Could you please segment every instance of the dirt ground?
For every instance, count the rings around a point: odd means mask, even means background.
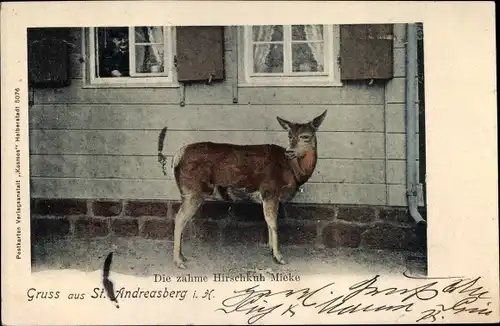
[[[400,274],[407,271],[414,275],[426,275],[426,258],[421,254],[402,251],[397,252],[378,250],[340,248],[330,249],[323,249],[287,246],[281,246],[281,251],[288,263],[287,265],[279,265],[274,262],[267,246],[257,244],[253,245],[227,245],[223,246],[198,240],[191,240],[183,242],[183,252],[187,259],[187,272],[202,274],[210,274],[215,272],[234,273],[250,271],[289,272],[301,275],[323,274]],[[102,269],[104,261],[109,252],[113,252],[112,270],[119,273],[137,276],[149,276],[155,273],[166,273],[177,274],[180,270],[174,267],[172,259],[172,241],[153,240],[142,238],[119,238],[107,237],[98,239],[43,239],[32,247],[32,272],[59,269],[75,269],[88,272]]]

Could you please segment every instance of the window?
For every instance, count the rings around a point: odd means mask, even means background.
[[[129,85],[145,83],[152,84],[175,84],[175,70],[173,66],[174,46],[173,32],[170,27],[158,26],[145,26],[141,27],[99,27],[90,29],[89,38],[90,63],[89,67],[90,83],[96,85]]]
[[[338,26],[326,25],[256,25],[243,27],[243,41],[240,48],[244,63],[244,80],[240,80],[240,85],[257,86],[277,86],[281,85],[286,86],[322,86],[340,85],[339,66],[337,61],[339,45],[339,31]]]

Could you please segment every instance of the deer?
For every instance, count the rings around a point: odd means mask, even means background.
[[[309,180],[315,170],[318,154],[318,149],[316,133],[326,116],[327,109],[322,114],[305,123],[294,123],[277,116],[277,120],[281,127],[288,132],[288,144],[286,148],[274,144],[244,145],[210,142],[197,142],[183,146],[174,153],[171,165],[176,184],[181,196],[181,204],[175,218],[173,256],[174,264],[181,269],[185,269],[187,260],[182,253],[182,235],[185,227],[208,197],[218,194],[224,200],[235,198],[228,195],[238,190],[250,195],[252,199],[262,205],[264,215],[268,230],[268,246],[275,261],[280,264],[288,264],[279,250],[277,222],[279,205],[293,199],[301,186]],[[167,159],[163,152],[167,126],[160,131],[158,147],[158,160],[166,176]]]

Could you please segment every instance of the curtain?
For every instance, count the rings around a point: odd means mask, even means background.
[[[145,51],[146,47],[144,46],[135,46],[135,52],[136,72],[144,72],[146,67],[146,55]]]
[[[270,51],[271,44],[267,43],[267,44],[258,43],[260,44],[254,46],[253,52],[254,66],[254,72],[266,72],[267,67],[266,64],[266,58]],[[257,41],[263,42],[267,42],[271,41],[271,39],[273,32],[273,26],[267,25],[265,26],[255,26],[252,28],[258,28]]]
[[[312,43],[307,43],[318,65],[318,71],[324,71],[324,42],[310,42]],[[321,25],[304,25],[304,28],[306,35],[307,40],[312,40],[316,41],[320,40],[324,40]]]
[[[162,27],[144,27],[140,28],[136,28],[136,42],[143,43],[161,43],[159,44],[143,45],[145,44],[135,45],[135,52],[136,72],[142,73],[150,71],[151,66],[158,65],[161,67],[160,71],[164,71],[163,67],[164,63],[163,45],[165,41]]]
[[[154,43],[161,43],[161,47],[163,48],[164,41],[163,28],[161,27],[147,27],[148,36],[149,38],[149,42]],[[152,45],[151,47],[153,56],[154,56],[156,62],[162,67],[163,67],[163,52],[159,47],[158,49],[158,45]]]

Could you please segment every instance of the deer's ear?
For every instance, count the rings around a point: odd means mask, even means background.
[[[285,130],[289,131],[291,129],[292,125],[292,123],[279,117],[277,117],[277,119],[279,123]]]
[[[313,119],[310,123],[311,126],[316,130],[318,129],[324,120],[325,116],[326,118],[327,110],[325,110],[321,115]]]

